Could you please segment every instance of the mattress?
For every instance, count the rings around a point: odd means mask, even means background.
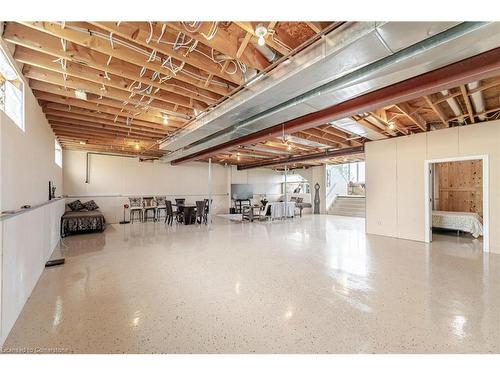
[[[474,238],[477,238],[483,235],[483,230],[482,219],[477,213],[465,212],[436,211],[435,211],[432,212],[432,226],[438,228],[456,230],[471,233]]]

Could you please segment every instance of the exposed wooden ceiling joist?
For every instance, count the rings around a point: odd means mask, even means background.
[[[445,127],[449,127],[448,121],[447,121],[446,117],[442,111],[438,106],[440,105],[438,104],[434,104],[434,103],[430,97],[426,95],[426,96],[423,97],[425,101],[429,106],[433,112],[437,115],[441,122]]]
[[[37,90],[33,90],[34,95],[41,103],[42,107],[45,106],[57,108],[57,105],[62,105],[67,107],[90,110],[96,113],[102,113],[109,114],[114,116],[118,115],[132,118],[150,123],[149,126],[156,127],[165,127],[164,120],[158,117],[145,113],[141,113],[137,114],[128,109],[123,111],[117,108],[88,101],[74,98],[65,97]],[[174,129],[179,128],[183,124],[178,122],[168,121],[168,127]]]
[[[155,71],[159,71],[168,76],[173,76],[177,79],[198,87],[203,89],[207,89],[221,95],[225,95],[230,92],[230,88],[212,84],[207,87],[204,86],[205,79],[195,77],[196,72],[191,72],[186,67],[186,71],[180,70],[175,74],[169,69],[165,67],[158,61],[148,61],[148,56],[144,54],[123,46],[118,43],[114,43],[111,38],[107,40],[93,35],[89,31],[81,30],[75,30],[67,27],[63,28],[61,24],[50,22],[20,22],[24,25],[32,28],[85,47],[90,47],[94,50],[117,59],[129,62],[136,65],[140,68],[146,68]]]
[[[134,105],[129,103],[125,105],[120,101],[103,97],[101,98],[97,95],[87,93],[87,99],[83,102],[92,103],[98,106],[106,106],[114,108],[124,113],[129,113],[133,117],[138,118],[145,115],[147,118],[154,117],[157,119],[163,119],[163,112],[150,107],[146,110],[139,111]],[[32,89],[37,92],[42,92],[46,94],[58,95],[62,98],[66,97],[67,98],[75,99],[73,89],[66,89],[62,86],[57,85],[35,80],[30,80],[29,84]],[[184,125],[185,121],[181,119],[171,117],[173,118],[169,118],[169,124],[178,127]],[[147,120],[153,122],[153,120]]]
[[[472,123],[473,123],[477,122],[475,120],[474,111],[471,104],[470,99],[468,95],[467,89],[466,89],[465,85],[461,85],[460,88],[461,93],[463,98],[466,105],[467,111],[470,119]]]
[[[222,29],[219,29],[215,35],[211,39],[207,39],[204,35],[210,35],[211,28],[213,27],[213,22],[202,22],[199,29],[195,32],[189,32],[184,26],[182,22],[167,22],[167,28],[171,27],[178,32],[181,32],[190,37],[202,43],[215,50],[232,58],[241,60],[247,67],[259,70],[265,70],[270,64],[260,52],[255,47],[250,44],[244,49],[239,59],[237,57],[238,49],[240,45],[239,40],[239,36]]]
[[[64,67],[48,55],[27,50],[23,46],[16,50],[14,56],[18,61],[30,66],[36,67],[58,73],[88,81],[108,87],[112,87],[117,89],[130,91],[132,87],[139,87],[134,91],[139,93],[149,87],[137,84],[137,82],[112,74],[105,74],[99,70],[70,62],[65,62]],[[181,108],[192,109],[196,108],[201,110],[205,109],[207,104],[195,101],[191,98],[168,91],[162,90],[158,86],[155,90],[151,89],[151,92],[147,96],[176,105],[177,103]]]
[[[100,112],[100,113],[86,109],[75,107],[69,107],[62,104],[54,103],[48,103],[42,106],[44,113],[50,114],[56,111],[60,114],[64,112],[65,114],[70,115],[70,114],[76,119],[81,119],[83,120],[87,118],[94,120],[99,120],[110,121],[116,124],[122,124],[128,128],[133,127],[137,129],[146,130],[153,133],[166,134],[170,131],[174,131],[176,128],[156,124],[120,115],[112,115]]]
[[[408,118],[417,126],[422,130],[425,131],[427,130],[427,126],[425,120],[417,113],[417,109],[410,107],[408,103],[399,103],[394,106],[404,115]]]
[[[109,60],[108,56],[94,51],[88,48],[72,44],[68,45],[65,52],[62,50],[60,40],[57,38],[25,27],[21,25],[9,23],[4,34],[4,39],[16,45],[15,58],[21,62],[25,59],[36,55],[40,56],[44,54],[52,57],[51,61],[56,60],[70,62],[95,69],[101,72],[103,76],[107,73],[122,77],[142,84],[167,91],[208,104],[212,104],[220,99],[220,95],[197,87],[178,80],[173,78],[160,82],[160,78],[152,79],[154,72],[147,69],[141,78],[141,68],[127,62],[116,59]],[[20,28],[25,30],[16,31]]]
[[[151,107],[168,114],[171,116],[181,116],[179,115],[190,116],[194,114],[190,108],[175,108],[174,104],[158,100],[146,95],[137,94],[131,98],[129,91],[117,89],[116,88],[104,85],[100,85],[95,83],[70,76],[64,79],[62,75],[43,69],[37,67],[25,66],[22,73],[28,78],[64,87],[70,88],[74,90],[81,89],[86,92],[120,101],[134,104],[134,105]],[[150,103],[146,98],[153,99]]]
[[[150,23],[146,30],[142,23],[137,22],[133,23],[127,22],[121,22],[118,26],[118,22],[89,22],[89,23],[102,29],[115,34],[149,49],[153,49],[164,54],[172,57],[180,61],[191,65],[197,68],[228,81],[238,86],[244,83],[244,78],[239,69],[235,74],[230,74],[221,71],[220,65],[216,63],[210,58],[194,51],[188,53],[184,50],[174,50],[173,45],[176,40],[176,35],[171,35],[170,28],[165,28],[162,34],[162,27],[154,23]],[[163,37],[159,43],[158,40],[161,35]],[[171,43],[170,45],[164,43]]]

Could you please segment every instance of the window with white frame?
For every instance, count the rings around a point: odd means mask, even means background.
[[[349,182],[358,183],[364,183],[365,181],[365,162],[352,162],[354,163],[350,163],[342,164],[343,173],[346,178],[347,178]]]
[[[55,163],[60,167],[62,167],[62,149],[56,139],[55,141]]]
[[[24,83],[8,59],[4,51],[0,47],[0,108],[20,129],[24,131]]]
[[[309,193],[310,191],[309,182],[300,175],[296,174],[292,174],[288,176],[286,187],[286,193],[289,194]],[[285,194],[285,184],[283,181],[282,186],[282,193]]]

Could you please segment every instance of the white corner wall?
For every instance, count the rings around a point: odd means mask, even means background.
[[[4,112],[0,111],[0,211],[19,209],[23,205],[35,206],[46,203],[48,199],[48,180],[52,181],[57,188],[56,194],[62,194],[62,169],[55,164],[54,135],[34,96],[25,80],[25,131],[21,130]],[[0,347],[1,347],[33,289],[59,239],[59,222],[63,207],[62,199],[15,216],[0,218],[0,278],[1,282],[0,295]],[[0,41],[2,48],[6,46]]]
[[[490,227],[490,252],[500,253],[500,232],[495,230],[500,223],[500,120],[485,123],[456,127],[441,130],[367,143],[365,147],[366,165],[366,227],[368,233],[421,241],[425,240],[424,160],[489,154],[489,207]]]

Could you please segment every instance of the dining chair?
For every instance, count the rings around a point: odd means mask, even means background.
[[[148,217],[151,217],[155,222],[156,220],[156,207],[154,199],[151,195],[147,197],[143,197],[144,219],[144,221],[148,221]],[[152,216],[151,216],[147,216],[149,212],[152,212]]]
[[[205,215],[207,222],[208,220],[208,216],[210,208],[213,207],[213,199],[204,199],[205,207]],[[209,203],[210,201],[210,205]]]
[[[136,216],[140,217],[139,218],[139,221],[143,222],[143,205],[142,198],[140,197],[129,197],[129,201],[130,205],[129,210],[130,208],[130,219],[131,223],[133,223]]]
[[[172,207],[172,203],[170,200],[166,200],[165,204],[166,206],[166,212],[165,219],[165,223],[167,223],[170,225],[172,225],[174,217],[174,212]]]
[[[175,199],[177,206],[175,214],[176,218],[176,219],[178,222],[182,222],[183,221],[184,207],[180,205],[186,204],[185,203],[185,198],[175,198]]]
[[[155,198],[156,208],[157,220],[160,220],[161,216],[161,211],[163,210],[165,213],[166,216],[166,197],[164,196],[156,196]]]
[[[206,224],[207,223],[206,206],[206,202],[204,201],[196,201],[196,222],[200,224],[204,223]]]

